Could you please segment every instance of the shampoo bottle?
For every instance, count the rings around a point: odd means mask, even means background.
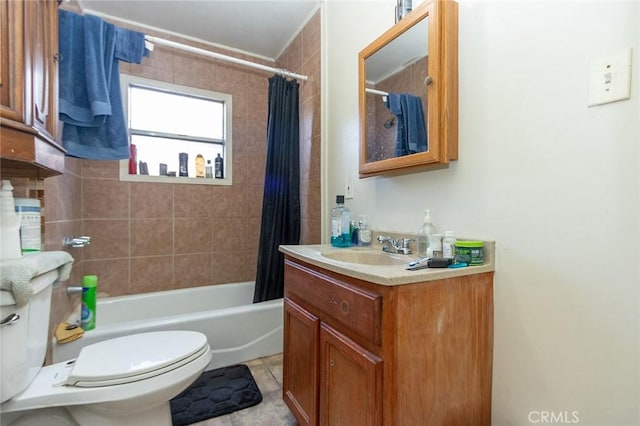
[[[197,154],[196,158],[195,159],[195,166],[196,178],[204,178],[205,176],[205,162],[204,158],[201,154]]]
[[[219,153],[218,153],[216,158],[215,159],[215,177],[216,179],[220,179],[224,178],[224,163],[223,159]]]
[[[94,329],[96,325],[96,307],[97,285],[98,280],[96,275],[87,275],[83,277],[82,285],[83,289],[82,295],[81,318],[81,326],[85,331]]]
[[[436,228],[433,224],[429,209],[426,209],[423,224],[418,231],[418,254],[419,258],[423,258],[428,257],[429,239],[429,235],[437,232]]]
[[[15,202],[13,196],[13,187],[9,180],[3,180],[0,192],[0,260],[11,259],[17,259],[22,257],[20,234],[20,218],[15,209]]]

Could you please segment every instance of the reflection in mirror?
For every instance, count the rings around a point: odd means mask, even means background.
[[[428,151],[428,104],[427,100],[428,68],[428,18],[425,16],[400,35],[365,59],[366,96],[365,101],[366,121],[366,162],[373,162]]]

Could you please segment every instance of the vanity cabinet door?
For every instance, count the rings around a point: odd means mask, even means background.
[[[300,426],[318,425],[318,349],[320,320],[316,317],[289,299],[285,297],[284,308],[284,341],[283,364],[283,397],[286,403],[294,414]]]
[[[348,426],[357,425],[376,426],[382,424],[382,380],[383,364],[380,358],[358,345],[347,337],[323,323],[320,332],[320,426]]]

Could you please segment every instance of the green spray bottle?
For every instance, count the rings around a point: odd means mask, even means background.
[[[96,275],[87,275],[83,277],[82,284],[83,289],[82,296],[81,319],[81,326],[85,331],[94,329],[96,324],[96,304],[97,282],[98,280]]]

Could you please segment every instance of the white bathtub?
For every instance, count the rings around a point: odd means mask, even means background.
[[[83,346],[115,337],[142,332],[161,330],[193,330],[202,332],[206,335],[213,354],[208,370],[282,352],[283,348],[283,299],[253,304],[254,282],[242,282],[123,296],[98,298],[96,310],[96,329],[85,332],[83,337],[76,341],[64,344],[52,343],[52,361],[57,362],[75,358]],[[75,322],[79,316],[75,312],[66,322]]]

